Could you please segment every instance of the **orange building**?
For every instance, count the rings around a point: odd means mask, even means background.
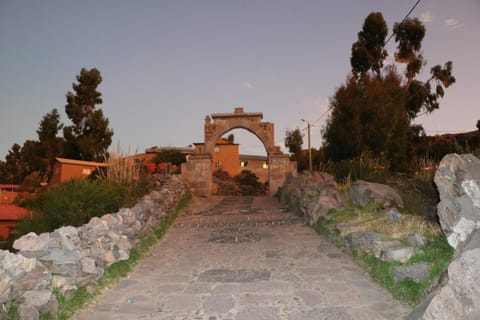
[[[230,176],[234,177],[240,173],[239,144],[233,143],[225,139],[221,138],[217,142],[211,155],[212,157],[212,170],[215,171],[221,170],[227,172]],[[195,154],[201,154],[204,147],[204,143],[195,143]]]
[[[57,184],[74,179],[85,179],[98,168],[102,167],[106,167],[109,165],[106,163],[66,159],[62,158],[56,158],[53,175],[51,179],[50,184]]]
[[[27,210],[23,208],[10,204],[0,204],[0,238],[7,239],[9,235],[10,229],[15,226],[17,221],[23,216],[27,214]]]

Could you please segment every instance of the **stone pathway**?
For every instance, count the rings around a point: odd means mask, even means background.
[[[95,305],[90,306],[73,317],[77,320],[140,319],[255,320],[343,319],[348,320],[404,319],[410,309],[393,300],[386,291],[372,282],[360,267],[304,224],[302,220],[282,207],[271,198],[263,197],[213,197],[207,199],[195,198],[185,212],[180,216],[161,242],[152,248],[150,256],[143,259],[131,274],[102,296]]]

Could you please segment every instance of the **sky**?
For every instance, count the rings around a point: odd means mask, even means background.
[[[0,160],[4,158],[14,143],[22,144],[29,139],[38,139],[36,131],[43,116],[55,108],[61,112],[63,124],[70,125],[65,113],[66,95],[82,68],[98,68],[104,80],[97,89],[103,94],[102,109],[114,132],[112,147],[120,145],[124,153],[142,152],[152,146],[187,146],[195,142],[203,142],[204,116],[214,113],[233,112],[235,107],[243,107],[246,112],[263,112],[263,120],[275,123],[275,144],[284,148],[285,130],[302,129],[305,147],[307,142],[306,123],[311,122],[311,145],[317,149],[321,144],[321,130],[328,116],[328,101],[350,72],[350,50],[369,12],[379,11],[383,14],[391,32],[394,23],[402,20],[417,1],[379,0],[230,0],[144,0],[134,1],[116,0],[52,1],[0,0]],[[480,88],[480,0],[422,0],[410,15],[424,21],[427,30],[422,51],[428,62],[420,79],[426,80],[431,67],[451,60],[457,82],[447,90],[439,110],[416,119],[430,135],[476,130],[476,123],[480,118],[479,92]],[[233,131],[242,154],[266,154],[262,144],[254,135],[244,130]],[[390,41],[385,48],[391,53],[395,50],[395,41]]]

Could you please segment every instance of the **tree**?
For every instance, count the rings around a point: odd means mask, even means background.
[[[57,109],[55,107],[52,111],[43,116],[37,131],[41,153],[43,160],[44,173],[49,179],[53,174],[53,168],[57,157],[61,156],[63,152],[64,140],[63,138],[58,136],[58,134],[63,127],[63,125],[60,121],[60,115]]]
[[[476,124],[477,129],[480,131],[480,120],[478,120]]]
[[[379,74],[384,60],[387,55],[387,51],[384,49],[385,39],[388,33],[388,27],[381,13],[377,12],[369,14],[365,20],[362,30],[358,34],[358,40],[352,45],[350,62],[352,66],[352,71],[354,75],[363,77],[369,70]]]
[[[21,147],[19,144],[15,143],[8,152],[5,158],[5,162],[3,164],[3,175],[2,182],[14,184],[20,184],[25,176],[25,169],[22,160],[21,151]]]
[[[439,108],[439,99],[444,96],[444,89],[454,83],[455,79],[452,75],[452,62],[447,62],[443,67],[437,65],[430,69],[431,76],[425,81],[416,79],[425,63],[421,50],[421,44],[425,34],[425,28],[419,19],[406,19],[401,23],[395,23],[393,31],[398,48],[394,54],[396,62],[406,64],[404,76],[398,72],[396,65],[382,67],[387,56],[384,46],[388,29],[381,13],[376,12],[367,16],[357,41],[352,46],[351,66],[352,71],[345,84],[341,85],[330,99],[332,112],[323,130],[326,158],[334,160],[350,159],[369,154],[387,161],[393,170],[405,170],[409,160],[420,150],[414,146],[421,140],[422,127],[411,123],[420,112],[429,113]]]
[[[294,130],[286,130],[285,147],[287,147],[290,153],[293,155],[294,159],[297,159],[302,149],[303,141],[303,135],[298,127]]]
[[[97,91],[98,85],[103,81],[99,71],[95,68],[88,70],[83,68],[80,73],[76,78],[79,83],[72,85],[74,93],[70,92],[66,94],[67,103],[65,107],[66,114],[73,124],[63,128],[65,143],[64,155],[69,158],[91,161],[104,161],[107,154],[107,150],[111,143],[113,134],[112,130],[108,128],[109,120],[105,118],[101,109],[96,109],[96,105],[103,103],[101,93]]]
[[[170,163],[178,166],[186,161],[186,156],[179,151],[177,150],[164,150],[158,153],[157,153],[155,157],[153,158],[152,162],[157,163]]]

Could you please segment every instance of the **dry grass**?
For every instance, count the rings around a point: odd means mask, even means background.
[[[118,183],[128,183],[136,181],[140,179],[142,171],[142,166],[137,161],[134,156],[130,156],[130,146],[126,155],[122,150],[119,143],[118,143],[116,148],[109,153],[109,156],[106,162],[108,163],[108,169],[103,172],[101,172],[100,177],[107,181]],[[134,154],[138,154],[138,150],[135,150]]]
[[[398,222],[393,223],[385,216],[385,211],[375,212],[365,212],[362,210],[356,210],[356,217],[348,221],[349,227],[342,228],[341,236],[344,236],[352,232],[359,231],[372,231],[381,233],[397,239],[404,239],[411,234],[418,234],[428,238],[428,237],[440,235],[442,232],[439,225],[436,223],[425,220],[423,217],[406,214],[403,214],[401,220]]]

